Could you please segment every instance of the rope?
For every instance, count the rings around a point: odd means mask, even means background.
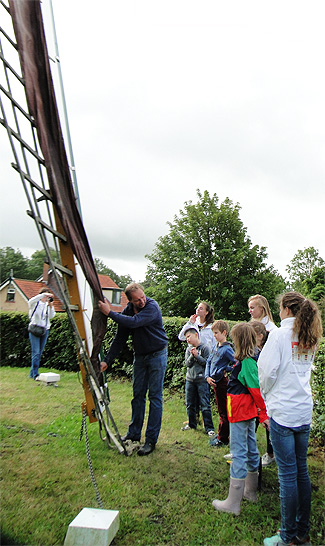
[[[87,457],[89,470],[92,483],[94,487],[98,504],[101,509],[105,509],[104,508],[100,495],[94,474],[91,460],[88,435],[86,418],[87,416],[86,409],[83,409],[82,420],[82,422],[80,434],[80,442],[82,438],[83,432],[83,430],[85,435],[86,451]]]

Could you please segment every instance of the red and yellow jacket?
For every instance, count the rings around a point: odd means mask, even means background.
[[[253,358],[247,358],[242,361],[237,361],[232,371],[228,385],[227,392],[227,410],[229,422],[236,422],[248,420],[258,416],[261,424],[268,418],[264,401],[261,395],[259,385],[257,363]]]

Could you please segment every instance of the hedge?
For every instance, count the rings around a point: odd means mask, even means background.
[[[0,312],[1,342],[1,364],[14,367],[30,367],[31,352],[27,334],[28,315],[24,313],[16,313]],[[71,371],[76,372],[79,368],[72,329],[66,314],[58,314],[53,318],[48,340],[42,358],[41,367],[51,369]],[[165,329],[169,340],[168,351],[168,365],[165,377],[165,387],[177,390],[184,391],[185,377],[186,372],[184,364],[184,356],[186,343],[178,340],[178,333],[186,322],[186,319],[179,317],[168,317],[163,319]],[[325,419],[325,340],[322,339],[315,359],[312,377],[312,387],[314,402],[314,409],[312,429],[312,434],[320,443],[324,443]],[[133,355],[130,338],[125,348],[113,364],[110,372],[111,376],[131,378]],[[103,353],[107,351],[117,329],[116,323],[108,319],[107,330],[103,343]],[[228,320],[230,329],[237,322]]]

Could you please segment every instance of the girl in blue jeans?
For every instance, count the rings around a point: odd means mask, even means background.
[[[282,546],[296,544],[309,544],[311,493],[311,486],[307,468],[307,450],[313,404],[310,384],[311,366],[314,359],[318,341],[322,334],[322,326],[320,314],[315,304],[297,292],[290,292],[283,295],[280,302],[281,328],[271,331],[258,360],[258,369],[261,392],[265,400],[270,421],[270,432],[277,465],[280,488],[281,516],[281,529],[273,536],[264,540],[264,546]]]
[[[257,416],[264,427],[268,427],[268,418],[264,402],[261,396],[259,386],[257,364],[254,358],[256,346],[256,334],[254,328],[248,323],[238,323],[231,329],[231,334],[235,347],[235,357],[237,361],[232,371],[228,385],[227,396],[227,410],[230,427],[230,450],[232,454],[232,459],[230,469],[230,483],[228,496],[226,500],[214,500],[212,504],[216,510],[240,515],[241,502],[243,497],[252,502],[257,501],[258,471],[260,458],[255,436],[255,420]]]

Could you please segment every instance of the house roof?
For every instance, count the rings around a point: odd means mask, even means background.
[[[117,312],[121,312],[126,306],[128,302],[127,298],[124,292],[118,286],[109,276],[101,274],[98,274],[99,279],[101,287],[103,290],[108,289],[112,290],[113,289],[117,290],[121,290],[121,300],[119,305],[113,304],[112,303],[113,309],[113,310]]]
[[[53,300],[54,308],[56,312],[61,312],[65,310],[63,305],[60,300],[53,292],[45,283],[21,279],[11,278],[11,282],[17,286],[17,287],[28,300],[33,297],[40,293],[41,288],[45,288],[53,294]]]
[[[56,296],[48,285],[41,281],[35,281],[12,278],[5,281],[1,285],[2,288],[10,283],[14,284],[24,297],[28,300],[38,294],[42,288],[47,288],[53,295],[55,312],[63,312],[65,309],[63,304],[60,299]],[[113,310],[117,312],[121,312],[125,308],[128,303],[126,295],[110,277],[106,275],[98,274],[101,287],[104,290],[121,290],[121,300],[119,305],[115,304],[112,304]]]

